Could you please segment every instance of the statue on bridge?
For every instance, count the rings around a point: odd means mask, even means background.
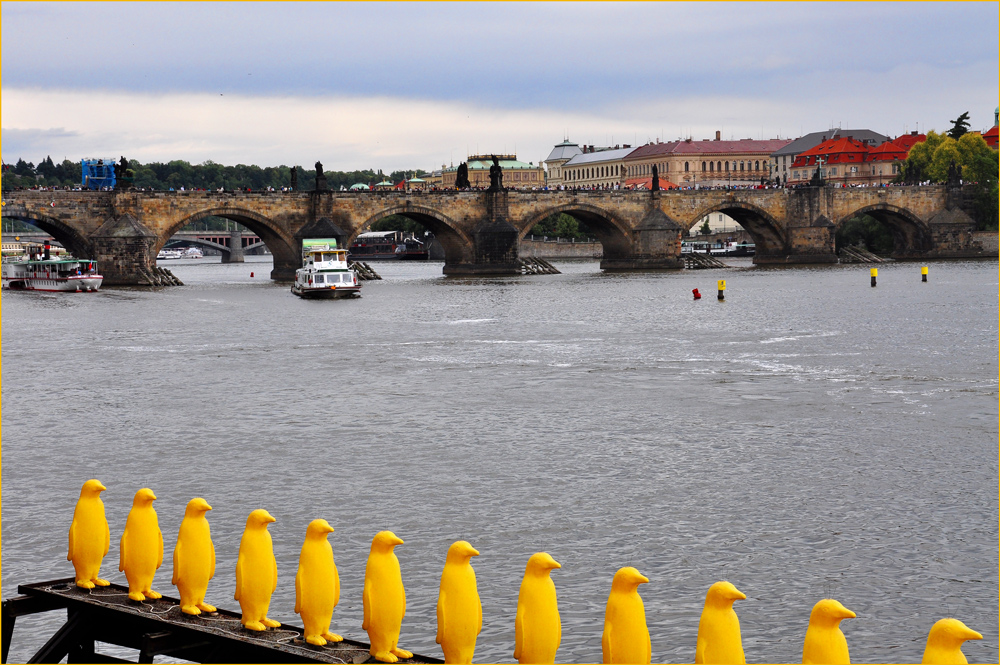
[[[129,161],[122,155],[119,164],[112,164],[116,181],[116,189],[123,187],[128,176]]]
[[[498,192],[503,191],[502,178],[502,168],[500,167],[498,158],[494,155],[491,155],[493,163],[489,170],[490,185],[487,191],[490,192]]]
[[[456,189],[470,189],[471,187],[468,176],[468,167],[466,162],[461,162],[457,170],[456,177],[456,184],[455,182]]]
[[[951,159],[947,174],[947,187],[957,187],[961,186],[962,174],[962,166],[957,166],[955,161]]]
[[[316,173],[315,180],[315,189],[318,191],[327,190],[327,180],[323,170],[323,166],[319,160],[315,164]]]
[[[658,168],[656,164],[652,165],[652,172],[651,191],[656,191],[660,190],[658,172]]]

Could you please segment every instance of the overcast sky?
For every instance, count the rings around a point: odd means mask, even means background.
[[[990,128],[998,98],[998,2],[699,3],[518,3],[282,3],[2,2],[2,160],[128,156],[144,162],[176,159],[266,165],[323,163],[326,170],[439,168],[477,152],[516,152],[521,160],[539,162],[565,136],[578,143],[605,145],[691,138],[756,138],[791,137],[836,126],[866,128],[894,136],[913,129],[946,129],[953,118],[968,110],[973,130]]]

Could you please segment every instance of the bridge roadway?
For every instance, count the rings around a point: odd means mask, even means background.
[[[974,227],[962,188],[941,185],[917,187],[853,188],[814,187],[795,189],[735,190],[610,191],[402,192],[139,192],[14,191],[4,194],[3,216],[27,221],[50,233],[74,254],[96,259],[108,284],[141,284],[141,270],[154,266],[156,254],[182,227],[210,215],[235,220],[259,236],[274,256],[272,279],[290,280],[301,263],[301,239],[313,237],[335,237],[345,246],[374,223],[392,214],[418,221],[433,232],[445,249],[445,274],[518,274],[518,244],[534,225],[555,213],[566,213],[584,222],[604,247],[603,270],[681,269],[680,238],[708,214],[722,212],[736,219],[756,241],[756,264],[835,263],[835,230],[855,215],[866,213],[886,223],[894,232],[896,257],[913,259],[984,256],[989,254],[973,241]]]

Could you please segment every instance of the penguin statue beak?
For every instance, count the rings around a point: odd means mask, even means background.
[[[856,618],[856,613],[850,610],[845,607],[842,612],[838,613],[838,618]]]
[[[967,628],[967,632],[962,635],[963,640],[979,640],[983,639],[982,634],[972,629]]]
[[[269,523],[276,522],[276,518],[275,518],[269,514],[265,517],[265,523]]]
[[[561,568],[561,564],[560,564],[556,561],[554,559],[551,561],[550,568],[553,569],[557,569]]]
[[[393,536],[393,537],[389,539],[392,546],[405,544],[403,540],[397,536]]]
[[[330,533],[334,532],[335,529],[327,524],[321,528],[324,533]]]
[[[99,492],[104,491],[107,489],[104,485],[99,483],[97,487],[97,489]]]

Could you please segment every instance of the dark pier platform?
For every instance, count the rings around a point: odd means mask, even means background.
[[[369,645],[347,639],[321,647],[305,643],[302,628],[287,624],[262,632],[247,631],[240,625],[240,614],[220,609],[216,613],[191,616],[181,612],[178,599],[169,597],[137,603],[128,599],[128,588],[116,584],[88,591],[75,586],[73,578],[19,585],[18,596],[2,602],[2,662],[6,663],[16,617],[59,609],[67,609],[67,621],[28,662],[33,663],[56,663],[68,656],[68,663],[122,663],[131,662],[95,652],[95,641],[139,650],[138,663],[152,663],[155,656],[162,655],[202,663],[377,663],[369,654]],[[439,659],[416,655],[399,663],[442,663]]]

